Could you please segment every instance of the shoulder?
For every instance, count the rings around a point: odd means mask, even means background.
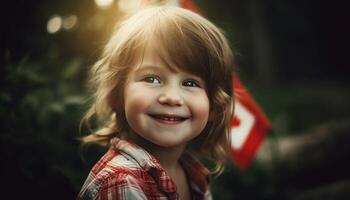
[[[79,195],[80,199],[142,199],[146,199],[144,192],[144,184],[143,180],[139,177],[137,175],[134,171],[124,167],[117,167],[115,168],[107,168],[103,170],[98,174],[94,177],[90,177],[90,182],[84,185]]]
[[[80,192],[77,199],[146,199],[144,192],[144,188],[145,186],[143,178],[148,174],[141,168],[136,165],[133,161],[122,155],[119,154],[109,160],[104,166],[99,166],[99,170],[97,171],[92,170],[89,175]]]

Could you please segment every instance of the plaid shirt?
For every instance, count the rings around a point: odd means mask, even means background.
[[[133,200],[144,199],[150,199],[154,200],[167,199],[174,200],[179,198],[175,184],[167,174],[164,169],[154,157],[144,150],[136,145],[120,139],[116,138],[111,140],[111,146],[107,153],[97,162],[91,171],[80,192],[77,199],[92,200],[100,200],[129,199]],[[206,199],[211,199],[211,194],[209,188],[209,171],[203,165],[187,154],[185,154],[180,158],[180,162],[184,169],[189,181],[191,196],[193,200]]]

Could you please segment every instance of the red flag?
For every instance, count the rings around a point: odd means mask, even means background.
[[[250,95],[247,90],[242,83],[238,79],[237,74],[233,79],[233,85],[236,97],[234,118],[232,119],[231,146],[231,151],[232,159],[240,169],[246,169],[251,162],[258,148],[267,132],[270,131],[271,127],[268,119],[261,110],[258,105]],[[180,6],[195,12],[201,14],[200,9],[190,0],[176,0],[175,3]]]
[[[193,4],[191,0],[180,0],[180,6],[183,8],[190,10],[199,14],[202,14],[199,8],[194,4]]]
[[[244,86],[240,81],[236,75],[233,80],[234,89],[236,97],[234,118],[232,120],[231,143],[231,147],[232,157],[235,163],[242,169],[246,169],[249,165],[254,157],[254,156],[266,133],[270,131],[271,127],[269,121],[258,105],[250,95],[247,90]]]

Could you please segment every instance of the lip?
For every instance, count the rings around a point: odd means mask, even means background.
[[[165,125],[177,125],[182,123],[188,119],[189,119],[189,117],[185,117],[180,115],[168,114],[149,114],[148,116],[155,121],[160,124]]]

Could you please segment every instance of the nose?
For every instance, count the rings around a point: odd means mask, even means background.
[[[158,99],[158,102],[163,105],[174,106],[182,106],[184,102],[184,101],[180,93],[179,89],[176,88],[176,86],[171,86],[169,87],[163,88],[163,90],[160,95]]]

